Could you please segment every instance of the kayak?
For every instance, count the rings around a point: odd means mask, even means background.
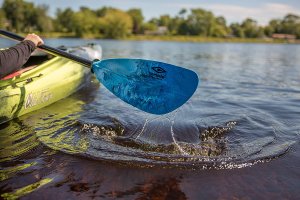
[[[15,118],[42,108],[69,96],[91,81],[91,73],[90,69],[67,59],[60,57],[55,57],[48,60],[46,55],[35,52],[24,66],[23,69],[0,80],[0,124],[1,124]],[[101,47],[98,45],[91,45],[84,48],[79,47],[77,52],[76,48],[72,48],[72,53],[78,56],[83,56],[91,60],[96,59],[101,59]],[[84,50],[88,48],[88,52]]]

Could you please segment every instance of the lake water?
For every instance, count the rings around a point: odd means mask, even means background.
[[[83,199],[87,198],[122,199],[299,199],[300,179],[300,79],[300,45],[283,44],[195,43],[99,40],[65,39],[47,39],[46,44],[54,46],[75,46],[93,42],[101,45],[103,49],[103,58],[141,58],[162,61],[190,69],[198,74],[201,81],[195,94],[187,103],[172,113],[160,116],[145,113],[121,101],[95,80],[90,84],[75,94],[48,107],[13,120],[0,126],[0,194],[4,197],[22,197],[26,199]],[[12,45],[11,41],[0,39],[0,47]]]

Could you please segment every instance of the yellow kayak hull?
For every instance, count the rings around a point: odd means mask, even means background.
[[[91,80],[91,73],[90,69],[68,60],[60,57],[55,57],[37,67],[11,79],[0,81],[0,124],[12,119],[42,108],[67,97],[82,87]]]

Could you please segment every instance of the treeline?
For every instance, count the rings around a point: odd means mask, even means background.
[[[225,17],[220,16],[216,16],[211,12],[200,8],[187,10],[183,9],[174,17],[165,15],[146,21],[145,20],[141,9],[132,9],[125,11],[109,7],[104,7],[97,9],[92,9],[85,7],[81,7],[79,11],[74,11],[70,8],[64,9],[57,9],[55,17],[48,16],[48,5],[35,5],[32,3],[21,0],[4,0],[0,12],[0,26],[11,31],[22,32],[39,32],[43,33],[58,32],[77,37],[83,37],[89,35],[105,38],[123,38],[132,35],[152,34],[167,35],[186,35],[208,37],[225,37],[256,38],[271,37],[273,33],[295,35],[299,40],[300,36],[300,16],[293,14],[288,14],[282,19],[272,19],[267,26],[261,26],[253,19],[249,18],[240,23],[234,23],[227,25]]]

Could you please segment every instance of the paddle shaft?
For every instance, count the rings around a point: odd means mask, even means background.
[[[119,98],[129,104],[146,112],[159,115],[171,112],[184,104],[193,94],[197,88],[199,80],[197,74],[190,70],[163,62],[140,59],[108,59],[94,62],[71,54],[55,48],[44,45],[37,47],[48,53],[58,56],[63,57],[81,64],[82,65],[91,68],[97,78],[105,87]],[[18,35],[0,29],[0,34],[19,41],[23,41],[25,39]]]
[[[46,45],[41,45],[37,47],[46,52],[55,56],[58,56],[63,57],[76,62],[89,68],[91,68],[91,66],[93,62],[89,60],[66,52],[59,49],[54,48]],[[12,39],[19,41],[23,41],[25,38],[16,34],[0,29],[0,34],[1,34]]]

